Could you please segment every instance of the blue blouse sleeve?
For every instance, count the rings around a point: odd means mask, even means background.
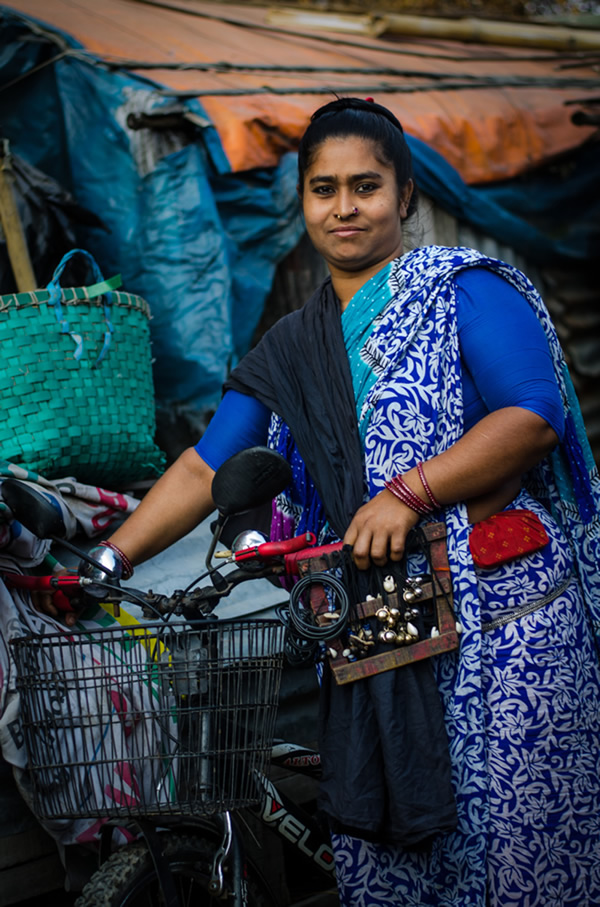
[[[562,402],[545,333],[533,309],[517,290],[501,277],[483,268],[472,268],[460,273],[456,279],[459,341],[463,366],[463,390],[466,428],[470,427],[487,412],[510,406],[524,407],[544,418],[562,439],[564,432],[564,415]]]
[[[254,397],[232,390],[228,390],[199,442],[194,446],[199,456],[215,471],[226,459],[243,449],[254,446],[266,444],[269,423],[271,414],[269,409]]]

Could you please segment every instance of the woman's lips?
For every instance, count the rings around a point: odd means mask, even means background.
[[[343,236],[356,235],[364,230],[355,226],[349,226],[345,227],[337,227],[330,232],[337,236]]]

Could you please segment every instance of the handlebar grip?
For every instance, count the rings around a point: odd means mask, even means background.
[[[59,611],[74,611],[68,595],[81,591],[81,586],[78,575],[50,575],[36,576],[5,573],[3,578],[7,586],[32,591],[44,591],[52,593],[52,603]]]
[[[21,588],[39,591],[51,591],[59,589],[65,592],[69,591],[73,592],[81,590],[81,585],[79,576],[75,574],[31,576],[14,573],[4,573],[3,577],[7,585],[17,588]]]
[[[294,575],[298,575],[298,562],[305,560],[314,559],[327,556],[341,551],[343,547],[343,542],[339,542],[317,547],[305,548],[287,555],[284,557],[285,572]]]
[[[3,577],[8,587],[27,589],[31,591],[47,591],[53,589],[51,582],[54,577],[50,576],[35,576],[16,574],[10,574],[6,573]]]
[[[302,535],[290,539],[273,542],[267,542],[258,546],[257,551],[259,557],[268,557],[285,555],[292,552],[314,545],[316,541],[316,537],[312,532],[307,532]]]
[[[314,545],[316,538],[312,532],[307,532],[302,535],[290,539],[271,542],[267,542],[235,552],[234,558],[236,562],[256,559],[260,560],[273,557],[284,556],[292,552],[306,548],[307,546]]]

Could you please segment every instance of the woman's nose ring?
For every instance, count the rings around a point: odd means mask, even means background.
[[[345,219],[348,217],[354,216],[358,215],[359,211],[358,207],[353,207],[352,211],[347,215],[338,214],[334,215],[336,218],[340,220]]]

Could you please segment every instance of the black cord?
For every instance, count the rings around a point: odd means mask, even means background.
[[[322,641],[337,637],[343,632],[347,624],[350,608],[350,602],[348,594],[342,582],[327,573],[314,573],[304,577],[294,586],[290,595],[289,612],[290,623],[295,631],[301,638],[315,641]],[[334,620],[323,626],[317,626],[315,616],[311,608],[304,605],[301,600],[303,593],[314,585],[319,585],[334,592],[334,600],[338,606],[335,610],[339,615],[338,619]]]
[[[315,661],[318,647],[317,642],[301,638],[293,632],[289,617],[289,607],[285,605],[281,605],[276,608],[275,612],[278,618],[286,630],[284,641],[284,655],[289,664],[293,667],[300,667]]]

